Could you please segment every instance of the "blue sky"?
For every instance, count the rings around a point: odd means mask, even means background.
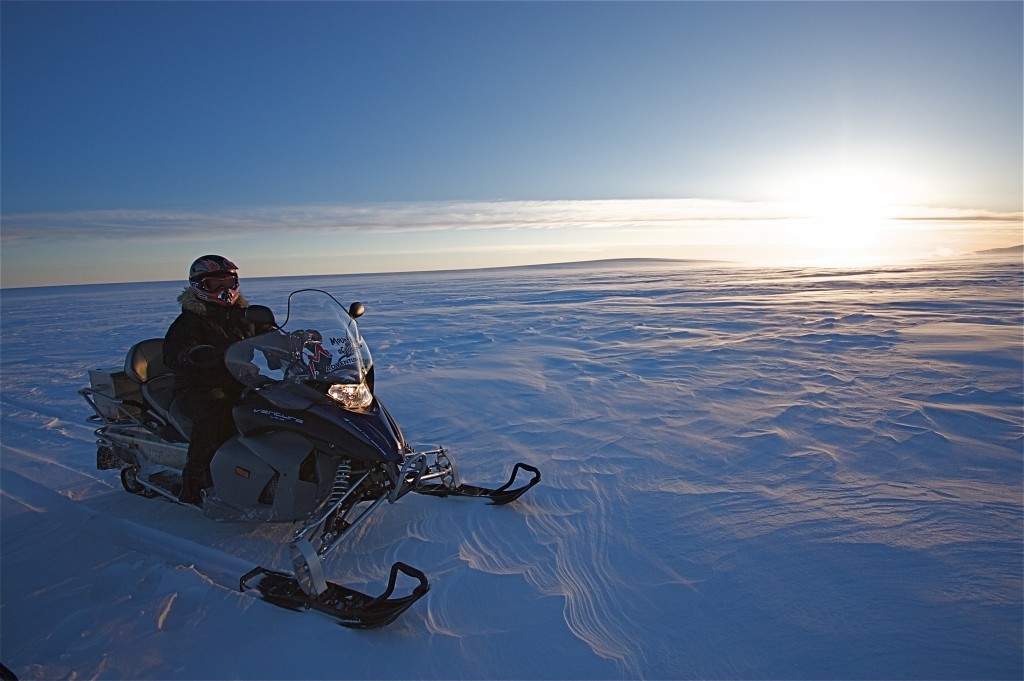
[[[620,257],[730,258],[827,262],[836,253],[896,258],[1014,245],[1021,242],[1024,54],[1022,3],[435,2],[26,3],[0,4],[2,115],[0,232],[2,286],[178,279],[195,256],[218,251],[237,261],[246,276],[433,269]]]

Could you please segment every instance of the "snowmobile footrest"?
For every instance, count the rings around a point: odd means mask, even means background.
[[[429,590],[430,586],[424,574],[419,570],[401,562],[397,562],[392,566],[387,588],[379,596],[373,597],[353,589],[327,581],[327,590],[318,597],[313,597],[304,592],[293,574],[256,567],[240,579],[240,591],[244,592],[249,588],[257,589],[263,599],[277,606],[296,611],[315,610],[330,617],[343,626],[360,629],[380,628],[391,623]],[[416,579],[419,583],[408,596],[392,598],[399,572]]]
[[[422,494],[442,497],[453,496],[480,497],[488,498],[493,505],[502,505],[514,501],[539,482],[541,478],[540,471],[535,467],[521,462],[516,464],[508,481],[500,487],[493,489],[464,484],[452,489],[440,484],[436,485],[424,485],[414,491]],[[511,488],[520,470],[524,470],[533,474],[533,478],[527,483],[517,488]]]

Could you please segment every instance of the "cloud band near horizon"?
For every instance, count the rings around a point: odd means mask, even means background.
[[[7,245],[36,241],[72,240],[81,238],[110,240],[199,237],[216,230],[223,235],[244,236],[298,230],[313,233],[388,233],[475,230],[641,228],[672,228],[689,224],[774,221],[808,219],[799,206],[780,202],[748,202],[701,199],[633,199],[629,200],[479,201],[435,201],[265,207],[229,208],[207,211],[145,210],[103,210],[14,214],[3,216],[0,240]],[[1024,213],[917,206],[894,208],[887,219],[899,221],[1001,224],[1008,226],[1024,224]]]

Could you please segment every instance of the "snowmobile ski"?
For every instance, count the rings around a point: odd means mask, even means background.
[[[447,486],[442,484],[421,485],[413,491],[425,495],[443,497],[453,496],[480,497],[489,499],[491,504],[498,505],[503,505],[514,501],[539,482],[541,478],[540,470],[533,466],[520,462],[515,464],[509,480],[503,485],[495,489],[466,484],[460,484],[454,487]],[[526,484],[516,488],[512,487],[520,470],[524,470],[533,474],[533,478]]]
[[[392,567],[387,587],[379,596],[373,597],[359,591],[328,581],[326,591],[315,598],[304,591],[295,577],[287,573],[256,567],[240,579],[240,590],[244,592],[252,587],[258,590],[262,598],[272,604],[294,611],[314,610],[330,617],[346,628],[367,629],[384,627],[392,622],[431,588],[423,572],[401,562],[395,562]],[[407,596],[393,597],[399,572],[418,580],[418,585]]]

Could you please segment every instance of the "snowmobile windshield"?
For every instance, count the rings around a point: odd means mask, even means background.
[[[304,289],[289,294],[286,318],[278,329],[236,343],[228,349],[225,360],[230,373],[245,386],[259,389],[262,395],[282,408],[299,410],[329,398],[347,408],[356,410],[368,408],[373,400],[368,378],[372,365],[372,357],[355,321],[334,297],[322,290]]]

